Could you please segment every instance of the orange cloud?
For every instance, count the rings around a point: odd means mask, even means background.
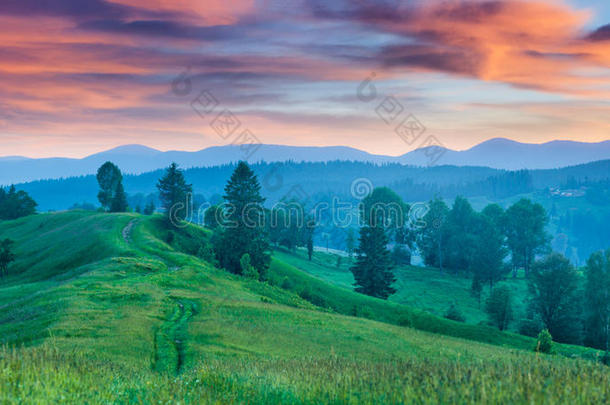
[[[373,25],[409,38],[409,44],[388,47],[380,55],[388,65],[397,68],[411,67],[417,69],[449,71],[456,74],[476,77],[483,80],[509,83],[517,86],[555,92],[590,95],[594,87],[608,82],[608,70],[602,78],[579,73],[579,69],[595,67],[610,70],[610,41],[593,42],[585,37],[584,25],[590,17],[590,12],[575,10],[560,2],[512,0],[495,1],[431,0],[402,12],[399,17],[370,18],[363,14],[360,18]],[[417,46],[412,46],[413,37],[417,42]]]
[[[208,26],[215,25],[229,25],[238,22],[240,18],[255,11],[256,0],[207,0],[203,1],[181,0],[112,0],[113,3],[155,11],[170,12],[178,14],[185,20]]]

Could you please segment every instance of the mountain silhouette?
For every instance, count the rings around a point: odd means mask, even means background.
[[[587,143],[571,141],[556,141],[540,144],[529,144],[496,137],[463,151],[456,151],[443,148],[435,150],[418,149],[400,156],[388,156],[371,154],[361,150],[345,146],[313,147],[274,145],[259,145],[255,147],[248,145],[236,145],[216,146],[193,152],[181,151],[170,151],[164,152],[141,145],[126,145],[91,155],[81,159],[65,158],[48,158],[34,159],[18,156],[0,157],[0,184],[5,185],[43,179],[53,179],[91,174],[95,173],[98,167],[106,161],[113,161],[125,174],[137,174],[147,172],[168,166],[172,162],[176,162],[183,168],[215,166],[243,160],[251,162],[265,161],[270,162],[291,161],[324,162],[338,160],[384,163],[391,162],[417,166],[439,165],[478,166],[509,170],[528,169],[550,169],[586,163],[610,158],[610,141],[595,143]]]

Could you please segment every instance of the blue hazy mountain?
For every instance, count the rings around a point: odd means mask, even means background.
[[[212,147],[195,152],[177,151],[169,151],[165,152],[139,145],[126,145],[80,159],[64,158],[52,158],[32,159],[18,156],[0,157],[0,185],[25,182],[42,179],[53,179],[91,174],[95,172],[100,165],[109,160],[118,165],[125,174],[138,174],[160,169],[174,161],[184,168],[215,166],[243,160],[247,157],[249,162],[264,161],[268,162],[289,161],[324,162],[338,160],[380,163],[397,163],[419,166],[427,166],[431,161],[431,152],[439,152],[422,149],[413,151],[400,156],[374,155],[358,149],[343,146],[323,147],[309,147],[274,145],[261,145],[254,151],[248,146],[231,145]],[[563,167],[591,162],[610,158],[610,141],[595,143],[586,143],[570,141],[555,141],[542,144],[529,144],[498,138],[481,143],[465,151],[456,151],[443,148],[440,158],[434,164],[462,166],[482,166],[499,169],[513,170],[520,169],[546,169]]]

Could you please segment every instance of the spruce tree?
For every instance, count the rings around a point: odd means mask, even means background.
[[[176,163],[172,163],[167,169],[163,177],[158,181],[157,186],[159,192],[159,196],[164,208],[168,222],[177,227],[179,221],[184,220],[188,214],[189,199],[192,192],[192,186],[186,183],[183,173],[178,167]]]
[[[220,235],[217,239],[217,254],[221,266],[233,273],[242,274],[240,260],[244,254],[249,254],[252,266],[258,271],[261,280],[264,280],[270,261],[268,238],[264,229],[265,214],[263,204],[265,200],[260,193],[261,187],[256,175],[245,162],[240,160],[225,188],[225,210],[223,228]]]
[[[357,255],[356,262],[351,269],[355,279],[355,291],[371,296],[386,299],[391,295],[397,291],[391,286],[396,280],[392,271],[392,262],[390,253],[387,247],[388,240],[383,227],[365,225],[360,231],[359,246],[357,250]]]

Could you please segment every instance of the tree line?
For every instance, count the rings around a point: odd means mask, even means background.
[[[507,285],[497,283],[521,270],[528,283],[528,323],[520,326],[520,333],[535,335],[543,329],[558,342],[579,343],[607,350],[610,319],[610,250],[593,254],[588,260],[583,279],[576,268],[561,254],[551,252],[547,232],[548,216],[543,207],[526,199],[519,200],[505,210],[497,204],[489,204],[480,213],[474,210],[467,199],[457,196],[450,208],[440,197],[429,201],[427,214],[414,224],[408,216],[411,208],[391,188],[376,188],[360,202],[359,211],[362,225],[357,243],[352,231],[348,230],[348,250],[357,254],[351,269],[357,292],[384,299],[396,292],[393,284],[396,280],[393,270],[397,264],[409,264],[413,252],[418,251],[426,265],[445,271],[472,277],[472,293],[480,296],[484,284],[490,288],[485,307],[491,321],[501,330],[507,329],[514,317],[512,305],[513,296]],[[258,177],[245,162],[239,162],[224,189],[223,204],[213,206],[205,213],[205,224],[213,230],[212,250],[205,253],[206,257],[231,273],[260,280],[266,279],[272,245],[289,248],[307,247],[311,258],[315,225],[313,218],[306,216],[302,202],[290,200],[266,210]],[[173,163],[156,184],[169,226],[188,218],[187,201],[193,187],[186,182],[182,171]],[[114,169],[109,171],[114,176],[102,176],[107,187],[99,192],[105,199],[107,208],[112,211],[113,199],[121,199],[120,177]],[[460,315],[454,312],[451,319],[460,319]]]
[[[12,220],[35,214],[36,212],[37,203],[30,197],[28,193],[22,190],[17,190],[13,184],[6,190],[0,186],[0,220]],[[6,238],[0,242],[0,278],[5,277],[8,273],[9,265],[17,259],[13,249],[15,242],[11,239]]]

